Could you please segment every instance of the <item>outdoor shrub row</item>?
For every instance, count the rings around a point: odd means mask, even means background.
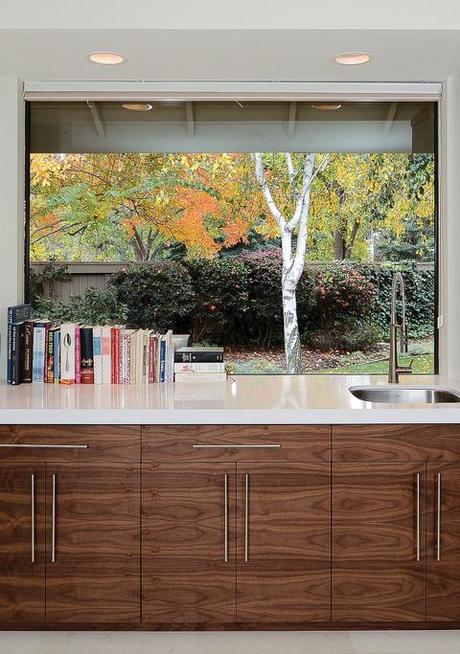
[[[172,327],[176,333],[192,333],[195,342],[241,346],[265,347],[283,344],[283,320],[281,298],[281,252],[275,249],[266,249],[220,259],[184,261],[180,262],[167,260],[150,264],[134,265],[111,276],[106,291],[88,290],[83,297],[75,296],[66,304],[50,300],[38,300],[39,308],[52,317],[62,315],[67,319],[88,322],[125,322],[133,327],[153,328],[162,331]],[[407,300],[407,315],[411,337],[432,333],[434,309],[434,272],[419,271],[413,261],[379,266],[340,262],[306,268],[297,288],[297,308],[301,337],[304,343],[322,350],[333,348],[347,350],[366,349],[379,340],[388,337],[392,277],[395,269],[403,271],[406,284]]]

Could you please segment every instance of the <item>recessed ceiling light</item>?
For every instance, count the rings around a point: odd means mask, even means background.
[[[332,111],[339,110],[342,106],[342,104],[322,103],[318,103],[320,104],[316,104],[312,105],[312,108],[319,110]]]
[[[152,105],[148,103],[127,103],[122,105],[123,107],[124,108],[131,111],[142,112],[148,111],[152,109]]]
[[[371,58],[369,54],[362,52],[351,52],[347,53],[341,53],[336,56],[335,60],[338,64],[347,65],[357,65],[364,64],[369,62]]]
[[[118,53],[110,52],[94,52],[89,55],[90,61],[94,63],[106,65],[113,65],[120,64],[124,62],[124,56]]]

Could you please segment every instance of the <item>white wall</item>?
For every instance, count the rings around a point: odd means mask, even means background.
[[[16,77],[0,77],[0,380],[6,377],[6,307],[22,301],[23,285],[23,270],[24,170],[24,105],[21,99],[22,86]]]

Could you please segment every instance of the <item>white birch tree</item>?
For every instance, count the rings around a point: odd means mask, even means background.
[[[304,270],[308,231],[308,217],[310,205],[311,187],[314,179],[327,165],[329,161],[329,156],[324,157],[320,165],[315,166],[316,153],[305,154],[302,164],[301,162],[297,170],[291,153],[284,153],[288,176],[289,186],[292,204],[294,208],[290,217],[284,215],[275,199],[266,177],[266,171],[262,152],[254,155],[256,177],[269,210],[279,228],[282,250],[282,297],[285,353],[286,359],[286,369],[288,373],[302,373],[300,337],[298,324],[296,294],[298,283]],[[293,245],[294,234],[297,238]]]

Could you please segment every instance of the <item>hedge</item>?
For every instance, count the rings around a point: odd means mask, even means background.
[[[39,308],[53,317],[62,313],[70,319],[105,323],[110,315],[123,316],[129,326],[155,329],[161,331],[171,328],[178,333],[192,333],[194,341],[228,345],[268,347],[283,344],[283,320],[281,300],[281,252],[275,248],[244,253],[237,256],[211,260],[175,261],[168,260],[147,264],[134,265],[109,277],[107,292],[88,288],[83,297],[75,296],[65,305],[48,300],[38,300]],[[432,334],[434,318],[434,271],[418,270],[414,261],[379,265],[336,262],[328,264],[306,266],[297,290],[297,303],[299,326],[303,343],[322,349],[336,348],[348,350],[365,349],[377,341],[388,340],[392,280],[394,271],[401,270],[406,281],[407,309],[410,337]],[[79,306],[85,315],[78,317]]]

